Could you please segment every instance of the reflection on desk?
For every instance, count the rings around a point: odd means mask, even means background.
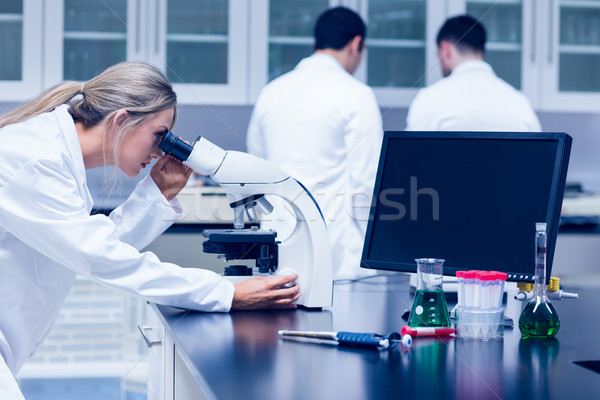
[[[581,299],[554,303],[561,320],[561,328],[555,340],[523,340],[518,329],[507,329],[503,340],[484,341],[455,338],[416,338],[410,351],[399,347],[391,351],[339,347],[328,345],[281,340],[276,333],[279,329],[298,330],[341,331],[386,333],[400,330],[405,323],[400,316],[412,302],[407,278],[398,277],[377,277],[373,281],[336,286],[333,308],[321,311],[293,310],[275,311],[232,312],[228,314],[211,314],[180,311],[160,306],[154,306],[190,373],[196,377],[207,398],[232,399],[393,399],[397,398],[442,399],[559,399],[589,396],[600,393],[600,374],[575,364],[574,360],[600,360],[600,343],[597,339],[600,321],[590,317],[597,315],[596,305],[600,302],[600,291],[592,289],[578,290]]]

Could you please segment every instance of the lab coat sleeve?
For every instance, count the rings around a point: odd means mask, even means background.
[[[126,201],[112,212],[109,217],[114,222],[118,232],[119,239],[140,250],[147,246],[169,227],[173,223],[183,215],[181,206],[176,197],[170,202],[164,197],[150,175],[148,175],[138,183],[135,189]]]
[[[234,285],[214,272],[193,268],[182,268],[170,263],[161,263],[155,255],[149,252],[139,253],[135,248],[119,239],[119,231],[112,220],[103,215],[89,215],[75,179],[68,163],[53,160],[28,162],[0,189],[0,223],[10,233],[36,251],[77,273],[155,303],[176,307],[204,311],[229,311],[233,297]]]
[[[348,131],[346,135],[345,144],[347,152],[350,185],[353,189],[351,200],[350,211],[355,222],[360,227],[362,232],[366,230],[374,184],[377,172],[383,136],[382,117],[374,94],[371,89],[367,87],[364,94],[360,96],[361,100],[347,126]]]

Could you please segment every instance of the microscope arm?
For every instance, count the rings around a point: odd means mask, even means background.
[[[169,131],[160,143],[161,150],[174,156],[198,173],[209,176],[224,189],[231,206],[234,210],[234,228],[244,228],[244,212],[252,211],[256,205],[267,215],[274,208],[264,196],[271,195],[283,199],[292,210],[295,221],[294,229],[287,238],[281,240],[278,246],[279,254],[278,270],[282,273],[296,272],[299,277],[297,282],[302,289],[303,293],[297,304],[310,308],[331,307],[333,293],[331,252],[324,218],[317,203],[308,190],[288,174],[269,162],[247,153],[223,150],[202,137],[192,146],[179,139]]]

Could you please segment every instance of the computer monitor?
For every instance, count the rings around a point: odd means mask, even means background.
[[[507,273],[510,281],[532,282],[535,275],[535,222],[548,223],[547,264],[547,280],[550,276],[572,140],[566,133],[437,132],[387,131],[384,137],[361,262],[363,268],[411,272],[416,272],[416,258],[445,258],[444,275],[453,275],[460,270],[495,270]]]

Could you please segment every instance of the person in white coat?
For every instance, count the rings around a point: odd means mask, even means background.
[[[357,13],[342,6],[326,10],[319,18],[315,26],[315,52],[301,61],[294,69],[269,83],[262,91],[254,107],[247,133],[247,146],[250,153],[268,159],[299,180],[312,193],[324,214],[332,251],[334,279],[353,278],[374,273],[360,268],[360,261],[383,134],[381,114],[372,89],[352,76],[362,59],[366,33],[365,24]]]
[[[299,287],[280,288],[298,276],[249,279],[235,285],[216,273],[204,269],[184,268],[161,261],[151,252],[139,252],[181,215],[181,208],[175,196],[185,184],[192,171],[170,156],[163,156],[158,146],[164,134],[174,126],[176,118],[176,96],[165,76],[148,64],[127,62],[115,65],[87,82],[65,82],[50,89],[37,98],[0,117],[0,290],[0,399],[23,398],[13,377],[42,343],[56,319],[62,304],[78,274],[152,302],[186,309],[227,312],[231,309],[292,308],[300,295]],[[109,215],[90,215],[92,200],[86,184],[85,169],[112,164],[133,178],[155,158],[159,159],[148,176],[139,183],[129,199]]]
[[[484,61],[484,51],[486,35],[483,25],[471,16],[461,15],[447,20],[437,34],[438,55],[444,78],[419,92],[409,107],[406,130],[411,131],[504,131],[538,132],[542,130],[539,120],[526,97],[496,75],[490,65]]]

